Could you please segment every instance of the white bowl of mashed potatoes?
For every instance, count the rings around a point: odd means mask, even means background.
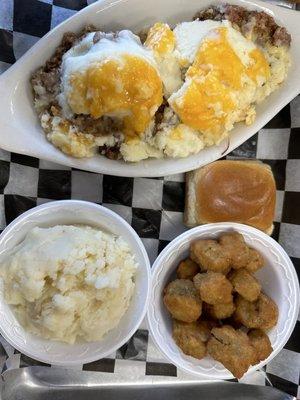
[[[136,330],[144,317],[148,303],[150,279],[150,265],[146,251],[139,237],[126,221],[113,212],[99,205],[83,201],[69,200],[48,203],[26,212],[11,223],[3,232],[0,238],[0,331],[3,337],[19,351],[33,358],[46,363],[66,366],[87,363],[110,355],[126,342]]]

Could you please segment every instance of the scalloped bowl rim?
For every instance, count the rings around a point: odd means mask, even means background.
[[[161,295],[163,288],[163,283],[165,284],[169,281],[171,273],[174,273],[178,261],[183,258],[183,254],[187,252],[181,248],[186,248],[191,241],[199,237],[214,237],[224,231],[233,230],[242,233],[248,242],[254,247],[268,245],[274,257],[271,263],[275,262],[275,256],[278,257],[276,263],[280,262],[284,263],[284,270],[280,279],[285,278],[291,282],[287,283],[290,291],[288,299],[288,317],[278,335],[277,326],[270,331],[272,345],[274,350],[267,359],[254,366],[251,366],[244,376],[247,375],[269,363],[279,352],[284,346],[291,334],[296,323],[298,314],[300,293],[299,292],[299,283],[295,269],[289,257],[282,247],[272,238],[260,231],[252,227],[236,223],[216,223],[214,224],[208,224],[196,227],[180,235],[166,246],[162,251],[152,266],[152,286],[147,315],[147,319],[152,339],[156,345],[170,362],[176,365],[181,370],[206,379],[230,379],[234,378],[232,374],[219,363],[207,357],[201,360],[197,360],[182,353],[176,345],[172,338],[170,330],[170,324],[171,318],[164,308]],[[175,255],[177,250],[180,255]],[[281,295],[285,298],[287,294]],[[264,244],[258,244],[259,241]],[[279,321],[281,323],[280,314]]]
[[[146,314],[150,293],[151,281],[150,262],[145,248],[141,240],[132,227],[121,217],[113,211],[100,205],[86,201],[78,200],[60,200],[46,203],[33,208],[23,213],[9,224],[0,235],[0,258],[4,257],[6,252],[22,241],[27,231],[35,226],[52,226],[65,223],[71,224],[74,217],[74,223],[90,225],[116,234],[119,229],[120,234],[129,244],[138,261],[135,290],[128,309],[116,327],[109,331],[100,341],[69,344],[40,338],[25,331],[21,326],[14,315],[11,307],[5,303],[3,296],[3,283],[2,278],[0,284],[0,333],[11,345],[22,353],[41,362],[54,365],[69,366],[92,362],[110,355],[127,342],[138,328]],[[77,221],[73,215],[76,214]]]

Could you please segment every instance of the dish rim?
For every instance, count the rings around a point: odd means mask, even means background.
[[[34,143],[28,147],[28,143],[19,143],[10,139],[9,132],[17,129],[22,133],[21,121],[15,127],[6,122],[7,116],[0,116],[0,124],[4,125],[4,130],[7,130],[9,139],[0,138],[0,146],[5,150],[24,154],[70,167],[74,167],[83,170],[117,176],[132,177],[157,177],[186,172],[205,165],[226,155],[250,138],[269,121],[300,92],[300,80],[293,79],[289,87],[285,89],[284,97],[276,99],[274,107],[268,106],[259,118],[260,122],[255,121],[252,125],[246,127],[238,124],[231,134],[237,129],[237,137],[232,140],[228,147],[225,140],[218,146],[212,146],[202,150],[197,154],[182,158],[147,159],[136,163],[125,162],[121,160],[109,160],[99,154],[92,158],[79,159],[66,155],[47,141],[45,133],[42,129],[38,120],[38,127],[35,122],[31,127],[44,136],[45,149],[38,148]],[[13,94],[17,87],[10,84],[7,95],[5,91],[1,92],[1,83],[11,82],[13,80],[18,80],[18,75],[22,74],[26,68],[22,69],[22,65],[32,58],[31,66],[37,67],[42,64],[37,62],[35,54],[47,44],[57,40],[63,32],[69,31],[67,27],[73,22],[78,24],[90,15],[101,13],[120,4],[128,4],[133,0],[99,0],[83,9],[58,25],[50,31],[14,64],[0,76],[0,102],[10,102],[12,109],[14,101]],[[257,0],[235,0],[231,1],[221,0],[222,3],[236,4],[249,8],[257,8],[270,14],[279,21],[291,32],[294,45],[300,47],[300,35],[296,30],[298,16],[297,11],[286,9]],[[199,4],[199,9],[206,7],[208,3],[213,4],[217,1],[212,0],[203,5]],[[281,93],[284,89],[280,87],[274,93]],[[127,24],[128,29],[132,29],[132,23]],[[33,104],[31,104],[31,112],[35,112]],[[48,56],[54,52],[52,48]],[[298,53],[297,58],[294,62],[298,61]],[[242,132],[238,131],[241,127]]]
[[[3,329],[2,324],[0,324],[0,332],[4,339],[20,352],[36,360],[41,362],[59,366],[74,366],[80,363],[84,364],[96,361],[100,359],[104,358],[114,352],[126,343],[139,327],[146,315],[150,298],[151,286],[151,266],[148,254],[143,243],[135,231],[127,221],[115,212],[104,206],[91,202],[83,200],[59,200],[53,201],[39,205],[28,210],[20,215],[7,225],[0,235],[0,255],[5,254],[10,248],[5,248],[7,239],[19,226],[24,224],[28,218],[35,216],[34,226],[39,226],[38,221],[38,213],[42,211],[46,212],[51,215],[51,210],[55,210],[59,207],[72,204],[72,206],[94,208],[95,212],[101,210],[105,212],[109,219],[113,219],[122,225],[131,233],[142,255],[144,265],[140,267],[144,274],[146,273],[147,289],[145,300],[142,310],[138,319],[132,326],[127,335],[121,339],[112,347],[104,351],[100,358],[92,356],[84,358],[82,362],[77,360],[72,359],[60,361],[54,360],[47,356],[46,352],[43,353],[46,355],[37,356],[29,351],[26,344],[25,349],[17,344],[15,342],[13,335],[9,335]],[[68,343],[46,339],[37,336],[37,339],[45,341],[45,345],[56,343],[62,344],[67,347]],[[79,343],[87,346],[91,343],[102,342],[100,341]],[[14,314],[11,305],[5,304]],[[50,220],[48,226],[54,226]],[[30,335],[35,341],[35,335],[31,334]],[[6,302],[1,297],[1,303]],[[113,329],[119,329],[117,324]],[[22,327],[25,332],[27,330]],[[71,350],[71,345],[69,345]]]
[[[243,224],[231,222],[220,222],[201,225],[193,228],[181,234],[167,245],[161,252],[153,264],[151,269],[152,281],[150,297],[147,314],[147,320],[151,336],[155,344],[169,361],[174,364],[183,371],[190,374],[207,379],[230,379],[235,378],[224,366],[225,372],[220,372],[217,377],[212,373],[203,373],[191,369],[182,365],[171,357],[165,349],[160,345],[155,333],[156,331],[155,324],[152,316],[154,307],[152,300],[154,293],[154,277],[161,268],[164,259],[171,250],[178,246],[187,238],[192,237],[194,233],[200,233],[206,230],[212,230],[216,231],[220,229],[225,231],[228,230],[242,230],[243,233],[254,234],[264,238],[266,242],[281,253],[292,276],[293,292],[295,296],[295,302],[292,306],[292,314],[291,321],[288,328],[288,332],[275,350],[264,360],[255,365],[250,366],[243,376],[244,377],[267,364],[280,352],[290,337],[293,331],[297,321],[299,305],[300,305],[300,290],[298,277],[294,266],[290,258],[282,246],[271,237],[256,228]],[[209,236],[214,233],[210,231],[207,235]],[[194,240],[190,238],[189,241]]]

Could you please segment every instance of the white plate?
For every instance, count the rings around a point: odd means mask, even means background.
[[[249,368],[247,375],[270,362],[284,346],[291,334],[297,320],[299,305],[299,285],[295,269],[287,254],[277,242],[259,230],[248,226],[234,223],[217,223],[204,225],[190,230],[184,233],[171,242],[159,255],[152,267],[152,286],[148,312],[148,320],[151,333],[156,344],[167,358],[179,368],[185,371],[204,378],[215,379],[229,379],[233,378],[232,374],[220,363],[207,356],[201,360],[190,357],[182,353],[175,343],[172,337],[172,323],[171,318],[164,305],[162,299],[163,290],[167,283],[171,280],[180,261],[188,256],[190,243],[195,239],[204,238],[217,238],[222,232],[233,230],[242,234],[247,244],[256,249],[262,254],[265,260],[265,266],[255,274],[262,286],[263,291],[275,301],[279,310],[278,324],[268,332],[273,351],[269,357],[258,364]]]
[[[292,34],[292,42],[291,51],[293,62],[287,79],[283,85],[262,103],[257,108],[257,117],[255,122],[248,127],[243,124],[237,125],[231,133],[230,144],[228,150],[226,142],[203,150],[196,155],[181,159],[146,160],[138,163],[129,163],[111,160],[99,155],[89,159],[78,159],[67,156],[48,142],[45,137],[33,107],[31,90],[29,81],[31,74],[49,58],[59,44],[63,33],[67,31],[77,31],[87,24],[93,24],[103,30],[115,30],[127,28],[137,31],[157,21],[166,21],[172,24],[182,21],[191,20],[195,13],[201,9],[215,3],[222,3],[226,1],[206,0],[100,0],[84,9],[52,30],[35,45],[5,73],[0,78],[0,147],[6,150],[28,155],[85,170],[114,175],[131,177],[152,176],[163,176],[192,170],[215,160],[226,154],[248,139],[260,129],[281,109],[297,95],[300,90],[300,83],[298,66],[300,62],[300,43],[299,14],[295,11],[288,10],[259,1],[236,0],[231,3],[266,11],[270,14]]]
[[[130,246],[138,264],[135,282],[135,289],[128,309],[117,326],[113,329],[99,341],[84,343],[69,344],[56,341],[45,340],[24,330],[17,320],[10,306],[6,304],[4,299],[3,284],[0,285],[0,333],[10,344],[22,353],[40,361],[51,364],[66,366],[88,363],[110,355],[123,345],[133,334],[138,328],[146,313],[150,291],[150,263],[144,245],[132,227],[123,219],[111,210],[96,204],[84,201],[69,200],[50,202],[32,209],[24,213],[5,228],[0,237],[0,262],[5,253],[22,241],[29,230],[36,226],[47,227],[59,224],[82,224],[97,227],[122,237]]]

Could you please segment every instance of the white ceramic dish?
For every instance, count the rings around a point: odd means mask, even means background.
[[[286,343],[292,332],[296,322],[299,308],[299,284],[293,264],[281,246],[271,238],[257,229],[244,225],[233,223],[218,223],[204,225],[187,231],[174,240],[162,251],[152,267],[152,287],[148,311],[148,322],[153,339],[165,356],[179,368],[187,372],[209,379],[228,379],[233,378],[232,374],[220,363],[207,356],[201,360],[197,360],[182,353],[172,338],[172,323],[171,318],[164,305],[162,299],[163,290],[167,283],[173,278],[176,268],[181,260],[187,257],[189,253],[189,245],[193,240],[203,238],[214,238],[226,231],[234,230],[242,234],[248,245],[256,249],[265,257],[265,267],[258,271],[256,275],[262,285],[263,291],[275,301],[279,309],[279,315],[278,324],[268,333],[274,350],[269,357],[257,365],[250,367],[247,374],[263,366],[276,356]]]
[[[215,146],[205,149],[196,155],[181,159],[146,160],[138,163],[129,163],[111,160],[99,155],[89,159],[78,159],[67,156],[48,142],[41,128],[32,103],[32,96],[29,81],[31,74],[49,58],[59,43],[64,32],[69,31],[77,31],[87,24],[92,24],[104,30],[115,30],[127,28],[138,31],[157,21],[166,21],[172,24],[182,21],[190,20],[197,11],[212,4],[226,2],[213,0],[151,0],[100,0],[81,11],[52,30],[35,45],[16,63],[0,77],[0,125],[1,129],[0,142],[0,147],[6,150],[28,155],[85,170],[114,175],[133,177],[148,176],[163,176],[191,170],[211,162],[226,154],[248,139],[266,124],[281,109],[300,92],[300,83],[298,67],[300,60],[300,45],[299,14],[295,11],[288,10],[256,0],[251,1],[241,0],[227,1],[233,4],[238,4],[248,8],[263,10],[270,14],[291,33],[292,37],[291,51],[293,62],[287,79],[280,89],[275,92],[257,107],[257,117],[255,122],[248,127],[243,124],[237,125],[231,133],[230,145],[227,149],[227,141]]]
[[[139,326],[146,313],[150,289],[150,263],[143,243],[130,225],[114,212],[99,205],[83,201],[68,200],[52,202],[34,208],[26,212],[9,224],[0,236],[0,261],[7,251],[19,243],[30,229],[36,226],[45,227],[61,224],[84,224],[97,227],[123,237],[130,246],[139,266],[136,275],[136,281],[135,290],[128,309],[117,326],[112,330],[100,341],[71,345],[60,342],[45,340],[25,331],[16,319],[11,309],[5,302],[3,298],[3,284],[0,290],[0,333],[14,347],[21,352],[33,358],[46,363],[67,366],[91,362],[102,358],[114,352],[130,338]]]

